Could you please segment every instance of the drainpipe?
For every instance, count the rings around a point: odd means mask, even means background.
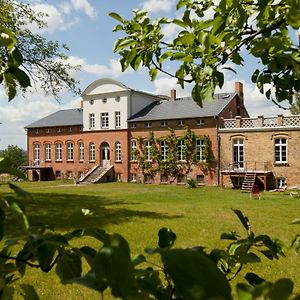
[[[218,116],[213,117],[215,118],[216,122],[216,130],[217,146],[217,185],[220,185],[220,144],[219,127],[219,121]]]

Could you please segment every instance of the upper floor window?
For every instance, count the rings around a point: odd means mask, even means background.
[[[151,128],[152,127],[152,123],[150,122],[146,122],[145,125],[146,128]]]
[[[84,143],[79,143],[79,161],[83,161],[84,159]]]
[[[35,129],[35,134],[39,134],[40,130],[39,129]]]
[[[115,98],[116,102],[120,102],[120,96],[118,96]]]
[[[90,99],[92,100],[89,100],[89,104],[92,105],[94,104],[94,100]]]
[[[131,123],[130,127],[132,128],[136,128],[137,127],[136,123]]]
[[[46,133],[50,133],[51,131],[48,127],[46,130]]]
[[[205,141],[201,139],[197,139],[196,142],[196,160],[199,161],[204,161],[204,154],[205,148],[206,144],[205,146]]]
[[[136,140],[131,140],[131,161],[134,161],[138,158],[136,158],[137,142]]]
[[[145,155],[145,160],[150,161],[151,159],[151,142],[148,140],[147,140],[144,142],[145,146],[145,152],[144,157]]]
[[[105,113],[101,113],[101,128],[105,128],[103,129],[109,128],[109,116],[108,112],[103,112]]]
[[[93,143],[90,144],[89,159],[91,161],[95,161],[95,144]]]
[[[62,159],[62,145],[61,143],[57,143],[56,146],[56,159],[57,161],[61,161]]]
[[[40,159],[40,145],[38,144],[34,144],[34,157],[33,155],[34,159],[34,165],[39,165]]]
[[[182,120],[178,120],[178,126],[184,126],[184,121]]]
[[[73,161],[73,143],[67,143],[67,160],[69,161]]]
[[[161,127],[167,127],[168,126],[168,122],[166,121],[162,121],[161,123]]]
[[[115,158],[116,162],[120,162],[121,160],[121,146],[120,142],[116,142],[115,147]]]
[[[47,161],[51,160],[51,145],[50,143],[46,143],[45,146],[45,160]]]
[[[106,97],[102,99],[102,101],[103,103],[107,103],[107,98]]]
[[[168,146],[166,141],[164,140],[163,139],[160,143],[160,149],[161,157],[163,161],[167,160],[168,152]]]
[[[72,132],[72,127],[69,127],[68,130],[70,132]]]
[[[79,129],[79,131],[83,131],[83,126],[80,126]]]
[[[178,155],[178,159],[179,161],[183,161],[185,159],[184,157],[185,147],[184,140],[178,140],[177,149]]]
[[[275,149],[275,163],[281,164],[286,163],[287,163],[287,139],[285,138],[276,138],[275,141],[275,145],[274,143]]]
[[[233,166],[234,168],[243,169],[244,167],[244,140],[241,138],[237,138],[233,139]]]
[[[120,111],[116,111],[115,114],[115,126],[116,128],[120,128],[121,126],[121,115]]]
[[[199,126],[204,125],[204,120],[202,119],[198,119],[197,122],[198,127]]]
[[[89,129],[94,129],[95,127],[95,114],[94,113],[90,113],[89,116]]]
[[[61,128],[57,128],[57,132],[60,133],[62,131]]]

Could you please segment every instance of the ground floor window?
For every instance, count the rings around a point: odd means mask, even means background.
[[[168,176],[166,174],[162,174],[160,180],[161,183],[168,183]]]
[[[203,175],[197,175],[196,179],[198,184],[204,184],[205,180],[205,176]]]
[[[186,176],[184,175],[178,175],[177,179],[177,183],[185,183],[186,181]]]
[[[61,171],[60,170],[56,170],[55,173],[55,175],[56,179],[60,179],[61,177]]]
[[[144,177],[144,182],[147,183],[152,183],[152,178],[151,174],[145,174]]]
[[[281,177],[282,178],[276,178],[276,184],[277,188],[283,188],[287,185],[286,183],[286,179]]]
[[[238,189],[242,187],[243,182],[244,178],[242,177],[231,177],[232,182],[233,186],[233,187]]]
[[[137,174],[135,173],[131,173],[130,176],[130,181],[132,182],[136,182],[137,180]]]
[[[115,177],[117,182],[121,182],[121,173],[115,173]]]

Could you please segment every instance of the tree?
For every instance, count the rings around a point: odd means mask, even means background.
[[[17,146],[15,145],[8,145],[8,147],[4,150],[0,152],[0,155],[1,157],[9,159],[11,162],[11,167],[16,168],[17,168],[25,163],[26,163],[27,157],[26,151],[25,151]]]
[[[2,0],[0,7],[0,33],[1,37],[0,42],[0,83],[4,83],[10,100],[14,98],[19,88],[24,92],[31,84],[39,84],[46,94],[51,94],[58,100],[61,90],[66,88],[71,91],[78,93],[79,91],[76,87],[77,82],[69,75],[69,71],[74,70],[78,70],[79,66],[73,66],[66,62],[67,56],[63,53],[68,49],[66,45],[61,45],[57,42],[53,41],[48,41],[43,37],[37,34],[33,34],[28,27],[29,24],[36,24],[40,29],[48,26],[43,20],[44,14],[34,12],[30,5],[10,0]]]
[[[291,113],[294,115],[299,115],[300,113],[300,93],[296,93],[295,95],[295,99],[290,109]]]
[[[142,65],[149,69],[149,75],[153,81],[159,71],[176,78],[182,88],[186,82],[195,84],[192,91],[193,99],[201,105],[203,100],[212,100],[216,86],[222,87],[224,80],[224,69],[234,70],[225,64],[243,65],[244,61],[243,56],[250,55],[256,57],[262,67],[253,73],[252,80],[266,97],[278,103],[284,100],[293,101],[293,92],[300,92],[300,47],[294,43],[291,37],[295,35],[300,26],[300,5],[299,0],[267,0],[263,1],[257,0],[238,1],[234,0],[221,0],[218,4],[210,0],[178,0],[177,5],[178,12],[183,12],[181,18],[168,19],[164,17],[152,21],[146,11],[135,11],[132,20],[126,20],[116,13],[109,14],[120,23],[114,29],[114,31],[122,31],[125,35],[116,41],[114,49],[121,57],[120,61],[123,70],[131,66],[135,71]],[[169,41],[162,31],[163,27],[168,25],[177,26],[179,32],[173,40]],[[172,61],[178,70],[174,73],[169,72],[165,66],[166,61]],[[205,18],[209,10],[214,10],[213,18]]]

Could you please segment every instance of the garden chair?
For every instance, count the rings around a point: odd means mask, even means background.
[[[255,199],[260,200],[261,195],[260,192],[259,187],[256,185],[254,185],[251,191],[250,195],[250,199]]]

